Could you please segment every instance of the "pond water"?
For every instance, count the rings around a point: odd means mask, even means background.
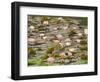
[[[28,66],[43,66],[60,65],[70,65],[75,64],[73,65],[80,64],[87,64],[88,59],[87,48],[87,32],[86,34],[87,28],[87,17],[62,17],[44,16],[39,16],[29,15],[28,18]]]

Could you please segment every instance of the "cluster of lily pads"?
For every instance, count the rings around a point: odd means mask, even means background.
[[[31,66],[41,66],[58,65],[63,65],[80,64],[87,64],[88,58],[87,52],[88,48],[87,43],[87,38],[88,34],[87,30],[87,17],[65,17],[47,16],[39,16],[29,15],[28,18],[28,65]]]

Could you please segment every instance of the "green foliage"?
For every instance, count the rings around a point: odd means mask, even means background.
[[[28,63],[29,67],[30,65],[34,65],[33,61],[34,60],[28,59]]]
[[[52,53],[54,51],[54,47],[49,47],[46,52],[47,53]]]
[[[41,58],[43,59],[47,59],[48,58],[48,54],[46,53],[45,52]]]
[[[61,46],[60,51],[64,51],[67,47],[65,46],[63,47],[62,48]]]
[[[52,55],[54,55],[54,57],[59,57],[59,54],[56,53]]]
[[[38,52],[39,51],[43,50],[41,48],[37,48]]]
[[[36,54],[36,51],[31,47],[29,47],[28,50],[29,54]]]
[[[75,32],[75,30],[72,30],[69,32],[69,36],[73,36],[78,33]]]
[[[84,54],[82,54],[81,57],[82,60],[87,60],[88,58],[88,56]]]
[[[47,16],[42,16],[42,21],[45,21],[49,19],[49,17]]]
[[[36,65],[40,65],[44,62],[43,61],[42,59],[38,59],[34,61]]]
[[[80,60],[76,62],[71,63],[74,65],[81,64],[87,64],[88,61],[86,60]]]
[[[28,64],[29,66],[34,65],[39,65],[37,66],[45,65],[45,62],[44,64],[43,59],[35,58],[31,59],[28,59]]]
[[[83,40],[79,43],[82,44],[87,44],[87,41]]]
[[[82,50],[87,50],[88,49],[87,45],[82,45],[80,46],[80,50],[84,51]]]
[[[87,19],[89,18],[85,17],[81,17],[82,21],[79,23],[82,25],[88,25],[88,20]]]
[[[32,47],[29,47],[28,50],[28,56],[29,58],[35,56],[36,52]]]

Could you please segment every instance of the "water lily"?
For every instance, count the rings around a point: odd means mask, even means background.
[[[69,38],[68,38],[64,41],[69,42],[72,40]]]
[[[72,27],[74,30],[78,28],[76,27]]]
[[[34,38],[28,38],[28,43],[32,43],[36,41]]]
[[[67,52],[68,54],[68,56],[72,56],[72,53],[71,52]]]
[[[73,48],[69,48],[70,53],[71,52],[73,52],[77,49]]]
[[[59,34],[55,36],[59,39],[62,39],[64,37],[60,34]]]
[[[49,64],[53,64],[55,61],[54,57],[49,57],[48,59],[47,57],[47,61]]]
[[[84,33],[87,34],[88,34],[88,29],[84,29]]]
[[[74,39],[78,39],[80,37],[76,36],[71,37]]]
[[[66,46],[70,46],[71,44],[71,42],[66,42],[66,44],[65,42]]]
[[[60,42],[59,45],[63,48],[64,47],[63,43]]]
[[[63,21],[61,20],[65,20],[61,17],[59,17],[58,20]]]
[[[76,39],[76,42],[80,43],[82,41],[80,39]]]
[[[40,33],[40,37],[42,37],[46,35],[42,33],[41,35]]]
[[[67,57],[65,53],[63,52],[61,53],[59,54],[61,55],[59,55],[62,59]]]
[[[60,62],[63,63],[66,61],[64,59],[60,59]]]
[[[55,27],[52,29],[56,30],[59,28]]]
[[[54,43],[59,43],[61,41],[57,40],[53,40]]]
[[[68,26],[63,27],[64,30],[67,30],[68,28]]]
[[[43,25],[48,25],[50,23],[47,21],[43,21]]]
[[[29,28],[29,29],[33,31],[35,28],[32,24]]]
[[[47,38],[47,36],[44,36],[43,39],[46,40]]]
[[[82,33],[78,33],[78,36],[82,36]]]

